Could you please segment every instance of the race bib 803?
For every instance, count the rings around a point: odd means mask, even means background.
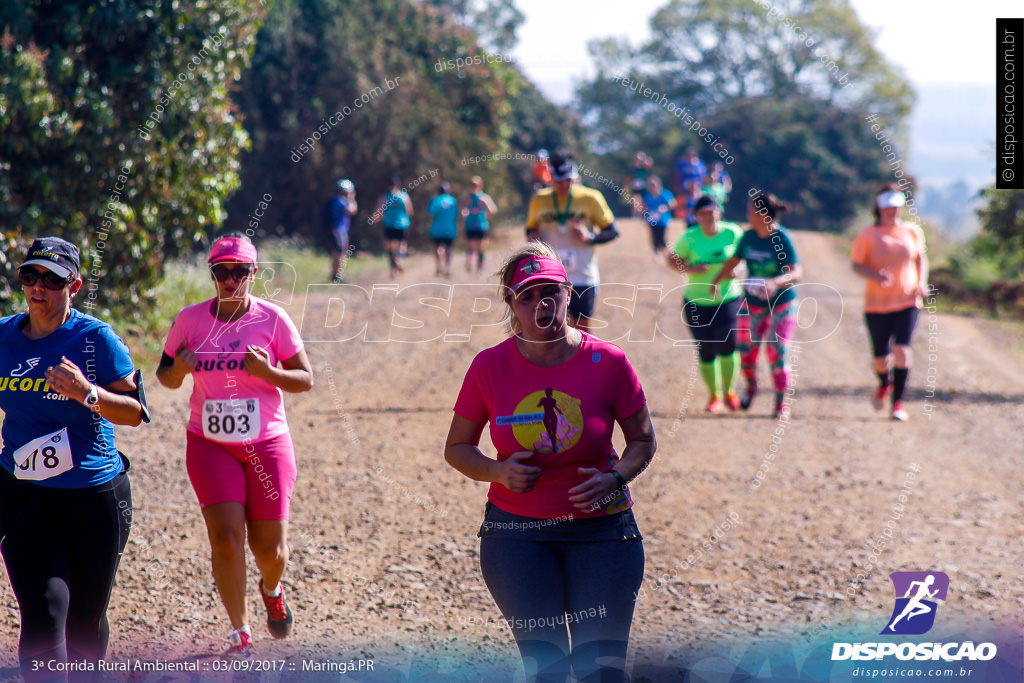
[[[260,413],[259,398],[235,398],[226,400],[209,399],[204,402],[202,417],[203,433],[206,438],[214,441],[226,443],[239,443],[253,440],[260,434]]]

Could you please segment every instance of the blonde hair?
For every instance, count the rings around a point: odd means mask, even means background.
[[[503,263],[497,273],[500,281],[498,293],[506,305],[506,311],[504,319],[506,330],[512,334],[518,334],[522,331],[519,322],[514,316],[509,302],[512,295],[510,286],[515,274],[516,268],[523,259],[531,257],[542,257],[551,258],[561,261],[553,248],[545,242],[537,241],[529,241],[510,255]]]

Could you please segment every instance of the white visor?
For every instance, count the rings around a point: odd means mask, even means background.
[[[877,196],[876,203],[879,208],[896,208],[904,206],[906,201],[905,195],[901,192],[897,191],[887,191]]]

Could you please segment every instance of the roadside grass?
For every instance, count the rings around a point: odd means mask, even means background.
[[[153,305],[143,309],[126,312],[108,321],[130,346],[137,365],[143,368],[155,368],[159,361],[164,339],[176,315],[182,308],[212,298],[214,291],[204,255],[167,263],[163,280],[155,288]],[[275,240],[262,243],[259,250],[260,268],[250,291],[255,295],[285,305],[290,304],[296,296],[304,296],[309,285],[326,283],[330,265],[329,257],[310,247],[291,240]],[[347,260],[343,274],[346,280],[351,281],[373,271],[386,269],[386,256],[358,255]]]

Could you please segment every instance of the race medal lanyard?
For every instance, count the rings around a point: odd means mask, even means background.
[[[565,225],[570,215],[570,212],[572,200],[572,184],[569,188],[567,204],[564,213],[560,212],[558,207],[557,192],[555,191],[552,192],[552,200],[554,208],[554,212],[555,220],[559,222],[561,229],[565,230]]]

